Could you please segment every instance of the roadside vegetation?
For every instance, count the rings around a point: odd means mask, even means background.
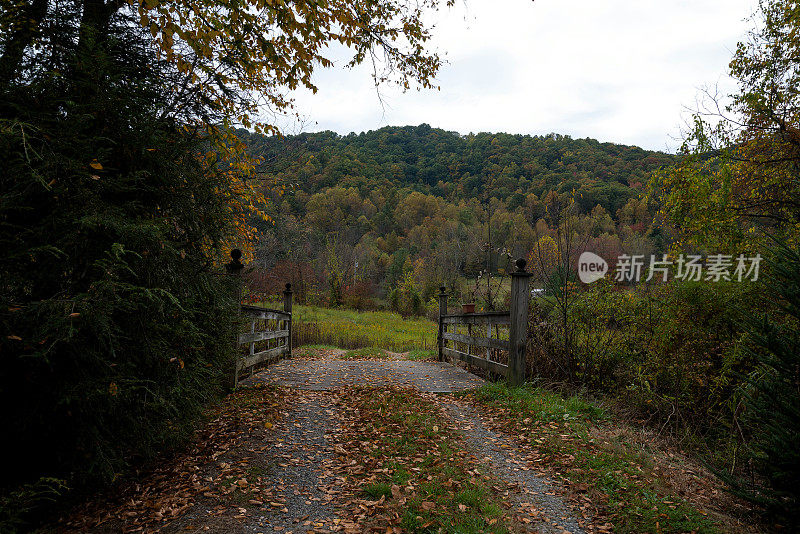
[[[761,290],[761,284],[686,282],[677,281],[670,284],[647,284],[621,291],[608,281],[602,281],[569,295],[566,304],[551,297],[537,298],[533,304],[527,356],[529,375],[571,384],[575,389],[584,388],[616,400],[632,416],[645,420],[686,447],[697,450],[716,463],[731,468],[742,444],[738,426],[743,394],[743,378],[752,369],[753,359],[743,349],[747,337],[744,322],[749,313],[747,306]],[[563,304],[568,307],[568,323],[560,314]]]
[[[489,417],[497,427],[514,436],[517,442],[533,451],[533,461],[552,473],[577,495],[578,506],[590,502],[614,527],[614,532],[625,533],[661,532],[668,533],[696,532],[701,533],[725,532],[726,528],[709,517],[709,512],[698,508],[666,483],[651,450],[642,449],[641,445],[607,431],[619,424],[601,408],[576,396],[565,396],[546,389],[527,386],[513,389],[499,383],[486,386],[469,395],[480,405],[489,409]]]

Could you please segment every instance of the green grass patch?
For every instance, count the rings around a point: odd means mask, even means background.
[[[386,349],[374,347],[366,347],[342,351],[342,349],[331,345],[317,344],[304,345],[294,350],[295,356],[302,357],[319,357],[323,356],[325,352],[335,351],[340,352],[339,357],[343,359],[388,359],[399,354],[401,359],[414,360],[425,360],[436,359],[438,355],[437,350],[428,350],[414,349],[406,352],[394,353]]]
[[[438,349],[427,349],[423,350],[419,349],[414,349],[406,352],[406,359],[411,360],[421,360],[438,359]]]
[[[431,401],[408,389],[357,388],[343,393],[342,403],[349,407],[349,420],[344,422],[349,430],[345,440],[348,457],[364,458],[364,451],[370,451],[365,465],[375,466],[372,471],[357,471],[349,477],[352,484],[361,485],[361,493],[373,501],[385,497],[382,507],[399,515],[404,531],[429,533],[448,532],[452,533],[509,532],[509,527],[502,513],[500,493],[493,487],[503,484],[483,473],[470,460],[469,453],[461,447],[457,438],[439,418],[439,413]]]
[[[345,359],[367,359],[371,358],[380,359],[388,359],[389,355],[385,349],[383,349],[372,347],[365,347],[365,348],[350,350],[345,352],[341,357]]]
[[[496,410],[512,432],[528,441],[534,449],[570,483],[581,484],[606,496],[606,512],[613,522],[615,533],[678,533],[685,532],[708,533],[719,532],[716,524],[686,501],[670,493],[669,489],[653,470],[651,458],[621,439],[611,438],[606,442],[591,437],[593,427],[601,428],[609,419],[602,409],[578,397],[566,397],[541,388],[525,387],[511,388],[501,383],[486,385],[474,393],[476,400]]]
[[[480,401],[498,407],[507,408],[516,414],[517,419],[531,419],[527,422],[546,422],[581,421],[592,423],[599,423],[607,418],[604,410],[576,396],[565,397],[547,389],[528,387],[510,388],[503,382],[496,382],[484,386],[475,392],[475,397]]]
[[[387,483],[376,483],[374,484],[370,484],[364,487],[362,491],[366,496],[376,500],[383,496],[387,498],[391,498],[391,484]]]
[[[310,353],[323,351],[330,350],[338,350],[338,347],[332,345],[318,344],[307,344],[302,347],[302,349]]]
[[[437,323],[424,318],[404,318],[397,313],[382,311],[369,311],[361,312],[353,310],[328,308],[312,306],[293,305],[293,324],[295,347],[310,344],[326,344],[348,349],[353,349],[369,347],[380,348],[396,352],[404,352],[415,349],[422,350],[435,349],[438,329]],[[276,303],[264,303],[265,307],[276,308]]]
[[[408,482],[411,477],[411,472],[407,470],[405,466],[397,462],[391,461],[388,464],[389,470],[391,473],[390,479],[393,483],[397,484],[404,485]]]
[[[316,345],[305,345],[301,347],[293,349],[293,356],[303,358],[319,358],[332,351],[342,351],[339,348],[329,345],[314,344]]]

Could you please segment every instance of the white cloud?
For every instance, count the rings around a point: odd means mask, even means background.
[[[462,132],[491,131],[530,134],[561,133],[652,148],[675,150],[686,106],[692,107],[700,86],[719,83],[726,93],[734,87],[725,72],[738,40],[742,39],[751,25],[746,19],[755,9],[757,0],[469,0],[456,8],[436,15],[435,45],[448,61],[439,72],[440,91],[411,91],[404,93],[388,86],[381,89],[382,99],[378,98],[366,65],[352,70],[337,68],[319,72],[315,78],[319,93],[301,92],[296,95],[297,110],[309,121],[301,127],[304,131],[333,130],[340,133],[357,132],[393,125],[428,123],[432,126]],[[342,65],[347,57],[343,50],[333,49],[332,56]],[[299,126],[285,123],[285,130],[296,131]]]

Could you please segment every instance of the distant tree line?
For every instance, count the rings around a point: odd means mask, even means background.
[[[459,279],[476,277],[481,271],[504,269],[507,255],[528,256],[537,242],[558,232],[547,206],[574,199],[582,240],[611,257],[619,254],[663,252],[670,229],[660,224],[655,208],[640,196],[653,171],[676,162],[675,156],[634,147],[558,135],[530,136],[486,133],[462,135],[423,125],[412,127],[386,127],[376,131],[342,136],[329,132],[282,137],[240,133],[251,154],[260,159],[270,187],[272,224],[262,226],[257,266],[280,277],[293,279],[301,298],[335,305],[398,302],[389,298],[396,289],[413,287],[421,302],[429,301],[441,282],[460,291]]]

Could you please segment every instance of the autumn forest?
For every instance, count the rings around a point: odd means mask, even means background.
[[[257,268],[278,284],[285,279],[293,281],[301,299],[339,305],[368,299],[375,307],[410,276],[423,301],[429,301],[442,283],[460,292],[459,279],[474,278],[487,268],[487,245],[490,249],[488,270],[506,269],[507,256],[528,257],[539,239],[550,238],[558,225],[547,211],[548,204],[576,201],[575,211],[586,245],[613,258],[624,252],[649,255],[666,251],[671,230],[666,222],[653,219],[657,209],[642,198],[652,172],[675,161],[675,156],[586,139],[576,140],[556,134],[538,137],[485,133],[463,136],[422,125],[340,136],[330,132],[275,138],[240,133],[250,152],[262,159],[266,179],[276,184],[268,211],[272,223],[264,225],[256,255]]]

